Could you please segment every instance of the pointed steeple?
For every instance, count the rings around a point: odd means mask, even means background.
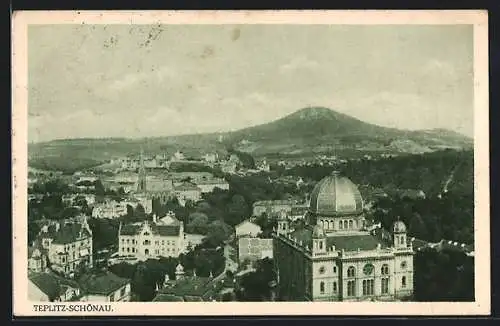
[[[139,174],[138,178],[139,176],[137,191],[140,193],[146,193],[146,173],[144,165],[144,157],[143,148],[141,144],[140,155],[140,159]]]

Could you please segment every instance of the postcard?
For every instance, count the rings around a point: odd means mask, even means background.
[[[490,313],[490,270],[488,48],[487,11],[282,11],[22,11],[14,13],[12,26],[13,92],[12,126],[13,180],[13,303],[15,316],[40,316],[331,315],[486,315]]]

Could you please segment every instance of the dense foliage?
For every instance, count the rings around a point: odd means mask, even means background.
[[[414,261],[415,268],[414,273],[414,299],[417,301],[448,301],[452,302],[461,301],[474,301],[474,258],[466,256],[463,252],[451,249],[447,249],[439,251],[429,248],[417,252]]]

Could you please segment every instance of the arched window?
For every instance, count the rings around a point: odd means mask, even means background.
[[[337,266],[333,266],[333,273],[337,273]]]
[[[347,277],[355,277],[355,268],[352,266],[350,266],[347,271]]]
[[[343,228],[343,222],[341,219],[339,222],[339,229],[342,230]]]
[[[344,222],[344,229],[348,229],[348,222],[346,219]]]
[[[406,276],[403,276],[402,279],[401,285],[404,289],[406,286]]]
[[[320,282],[320,293],[323,294],[324,294],[325,290],[325,284],[324,282]]]
[[[353,280],[349,280],[351,281],[347,281],[347,296],[351,297],[354,296],[355,296],[355,281]]]
[[[334,228],[334,222],[332,221],[331,220],[328,224],[328,228],[329,230],[333,230]]]
[[[145,249],[145,254],[146,256],[149,255],[149,249]]]
[[[353,229],[353,220],[349,220],[349,229]]]
[[[381,274],[384,275],[388,275],[389,273],[389,266],[387,264],[383,264],[385,265],[382,265],[381,270]]]

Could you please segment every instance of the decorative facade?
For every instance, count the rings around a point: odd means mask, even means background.
[[[140,260],[145,260],[149,258],[170,257],[176,257],[185,249],[184,240],[184,226],[182,222],[176,219],[172,212],[161,219],[154,217],[152,222],[146,221],[124,225],[120,224],[119,231],[119,254],[122,256],[133,256]]]
[[[406,226],[399,220],[395,222],[390,238],[379,237],[367,230],[363,210],[363,200],[357,187],[348,179],[335,173],[320,181],[312,191],[306,226],[291,231],[289,219],[281,217],[278,222],[278,227],[274,236],[274,253],[279,295],[287,301],[393,301],[408,297],[413,294],[413,254],[412,243],[407,239]]]

